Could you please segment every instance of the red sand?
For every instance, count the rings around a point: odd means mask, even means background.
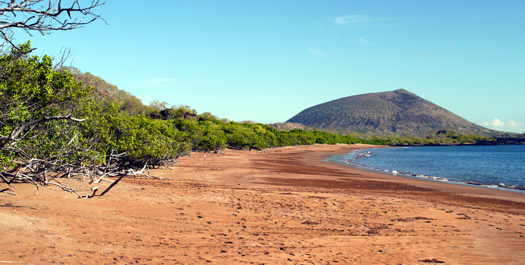
[[[15,196],[0,193],[0,264],[46,264],[53,263],[76,264],[281,264],[470,264],[522,264],[525,259],[525,194],[391,176],[364,171],[321,160],[330,155],[368,146],[361,145],[314,145],[265,150],[261,152],[227,150],[221,154],[196,153],[182,159],[169,170],[155,170],[152,175],[169,179],[126,178],[104,196],[90,199],[81,199],[52,187],[37,189],[29,184],[18,184]],[[89,185],[72,181],[70,185],[88,193]],[[101,188],[109,186],[107,181]]]

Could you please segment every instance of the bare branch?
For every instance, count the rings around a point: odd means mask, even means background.
[[[48,122],[52,120],[69,120],[77,122],[82,122],[86,120],[87,119],[80,119],[74,118],[69,115],[67,116],[57,116],[45,117],[38,120],[32,121],[24,124],[19,128],[18,129],[14,128],[11,133],[8,137],[0,137],[0,141],[4,142],[0,145],[0,149],[4,147],[7,143],[20,140],[21,139],[18,139],[19,134],[21,133],[28,128],[34,125],[45,122]]]
[[[22,30],[31,35],[31,32],[36,31],[43,35],[47,34],[53,31],[66,31],[76,29],[98,20],[106,21],[98,14],[94,12],[99,8],[106,3],[100,0],[83,1],[77,0],[62,1],[42,0],[11,0],[9,1],[0,1],[0,37],[7,43],[16,48],[12,41],[12,34],[13,30],[18,29]]]
[[[86,164],[84,160],[80,159],[67,163],[56,161],[51,158],[39,159],[35,158],[24,160],[18,160],[14,168],[0,172],[0,183],[8,185],[1,192],[7,193],[16,187],[12,184],[22,182],[34,184],[37,188],[40,186],[56,186],[67,192],[73,193],[79,198],[91,198],[97,196],[103,196],[117,185],[124,177],[133,175],[147,178],[151,177],[145,172],[149,171],[147,165],[145,165],[137,169],[127,162],[125,153],[116,154],[112,153],[106,156],[105,163],[101,163],[90,165]],[[59,179],[64,178],[68,179],[73,178],[80,181],[84,181],[88,176],[91,180],[88,185],[99,183],[105,176],[116,177],[107,188],[105,188],[101,194],[96,194],[100,187],[92,186],[90,194],[82,195],[76,189],[62,183]]]
[[[77,195],[80,198],[84,197],[83,196],[79,194],[76,190],[63,185],[61,183],[57,182],[58,183],[52,182],[45,182],[46,185],[54,185],[59,187],[63,190],[67,192],[73,193]]]
[[[58,55],[60,57],[56,58],[53,58],[54,66],[53,65],[53,70],[57,71],[63,69],[65,66],[66,62],[70,59],[71,55],[71,49],[69,48],[62,48]],[[71,64],[70,67],[71,69]]]

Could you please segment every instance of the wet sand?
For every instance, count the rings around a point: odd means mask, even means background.
[[[89,199],[81,199],[52,187],[38,189],[28,184],[17,185],[15,196],[0,193],[0,263],[11,264],[265,264],[522,264],[525,259],[525,194],[399,177],[365,171],[322,160],[331,155],[368,147],[363,145],[314,145],[255,151],[226,150],[220,154],[193,153],[191,157],[183,157],[168,170],[158,169],[151,174],[162,179],[125,178],[107,194]],[[85,183],[73,181],[69,184],[87,194],[90,187]],[[104,188],[111,184],[106,181],[98,186]]]

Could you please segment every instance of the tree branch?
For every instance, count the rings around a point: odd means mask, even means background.
[[[20,140],[21,139],[17,139],[18,135],[29,127],[40,123],[47,122],[53,120],[69,120],[77,122],[82,122],[86,120],[87,119],[79,119],[71,117],[71,115],[67,115],[69,116],[54,116],[41,118],[41,119],[30,122],[24,124],[18,129],[14,128],[8,137],[0,137],[0,141],[4,142],[0,145],[0,149],[3,149],[7,143]]]
[[[22,29],[31,35],[31,31],[36,31],[44,35],[51,31],[65,31],[75,29],[91,23],[99,19],[105,21],[100,15],[94,11],[106,3],[100,0],[92,0],[86,4],[80,4],[81,0],[73,0],[63,4],[61,0],[57,2],[52,0],[12,0],[10,1],[0,1],[0,38],[15,47],[12,43],[11,33],[13,29]]]

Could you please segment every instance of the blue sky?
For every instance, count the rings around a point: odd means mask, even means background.
[[[72,50],[73,65],[85,72],[97,75],[140,98],[146,103],[155,100],[166,101],[170,105],[188,105],[200,112],[210,112],[219,117],[237,121],[252,120],[264,123],[283,122],[308,107],[338,98],[364,93],[388,91],[404,88],[473,122],[490,128],[525,133],[525,114],[523,104],[525,95],[525,1],[310,1],[306,0],[252,1],[190,1],[136,1],[108,0],[100,12],[107,22],[98,21],[75,31],[54,33],[44,36],[36,34],[31,38],[37,53],[55,55],[64,47]],[[29,37],[19,34],[16,41],[23,42]]]

